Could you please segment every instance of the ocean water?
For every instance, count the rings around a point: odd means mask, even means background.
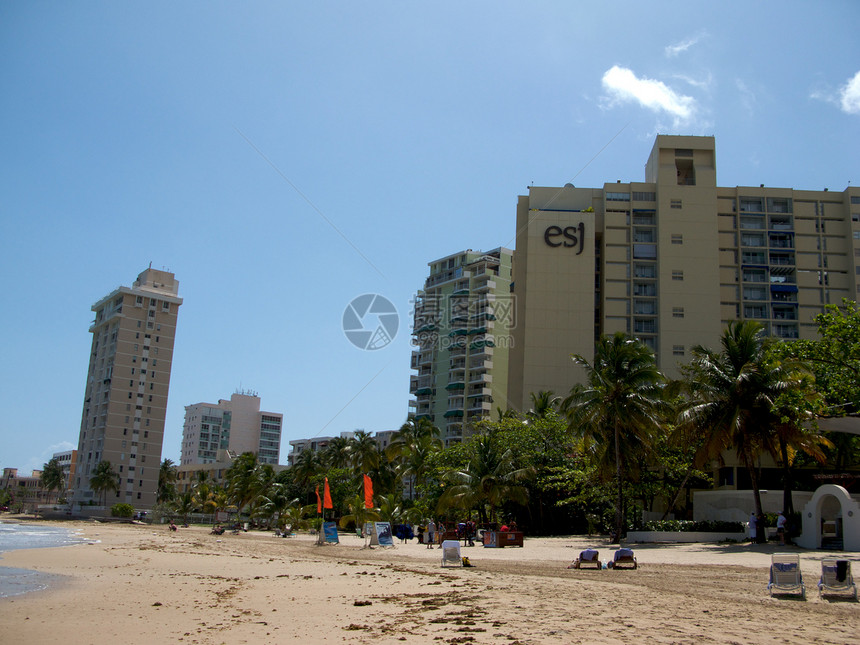
[[[57,547],[78,544],[86,541],[83,537],[61,527],[10,523],[0,523],[0,553],[16,549]],[[0,599],[46,588],[56,578],[48,574],[27,570],[0,566]]]

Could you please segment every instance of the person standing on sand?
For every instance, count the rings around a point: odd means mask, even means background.
[[[786,526],[787,520],[783,511],[780,511],[778,515],[777,522],[777,533],[780,541],[780,545],[783,546],[787,543],[785,542],[786,532]]]
[[[757,536],[757,530],[756,528],[757,518],[753,510],[750,515],[749,522],[749,536],[751,544],[755,544]]]
[[[428,524],[428,544],[427,548],[433,549],[434,535],[436,530],[436,526],[434,521],[431,517]]]

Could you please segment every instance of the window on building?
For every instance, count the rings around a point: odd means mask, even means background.
[[[633,239],[634,243],[651,243],[655,242],[656,232],[654,228],[634,228],[633,235]]]
[[[633,192],[633,201],[649,201],[651,202],[656,201],[656,193],[652,192]]]
[[[743,282],[767,282],[767,272],[765,269],[757,268],[743,268]]]
[[[674,244],[683,244],[683,235],[681,234],[672,234],[671,237],[671,243]]]
[[[682,200],[670,200],[670,208],[675,209],[681,209],[682,207]]]
[[[656,244],[633,244],[633,257],[636,259],[657,259]]]
[[[656,296],[656,284],[652,283],[633,283],[633,292],[634,296]]]
[[[764,211],[762,198],[758,197],[741,197],[740,198],[740,212],[762,212]]]
[[[673,307],[672,310],[672,314],[674,318],[684,318],[685,314],[685,312],[684,307]]]
[[[685,349],[684,345],[673,345],[673,355],[678,356],[683,356],[685,353]]]
[[[650,334],[656,333],[657,327],[656,319],[634,319],[634,333],[639,334],[647,333]]]
[[[626,192],[606,192],[606,201],[629,201],[630,197],[630,194]]]
[[[744,305],[744,317],[750,319],[764,319],[768,317],[766,305]]]
[[[656,278],[656,264],[650,264],[634,263],[634,277],[639,278]]]
[[[684,272],[681,270],[673,270],[672,273],[672,280],[679,281],[683,281],[684,279]]]
[[[657,311],[657,304],[655,300],[635,300],[633,310],[636,315],[656,315]]]

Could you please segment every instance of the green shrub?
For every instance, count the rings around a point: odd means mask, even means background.
[[[131,504],[125,503],[117,503],[112,506],[110,510],[111,516],[114,517],[131,518],[134,513],[134,508]]]
[[[644,530],[649,531],[682,532],[699,532],[742,533],[745,529],[744,524],[740,522],[714,521],[663,520],[665,521],[651,521],[645,523]]]

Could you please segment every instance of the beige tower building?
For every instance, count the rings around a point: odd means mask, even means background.
[[[93,335],[77,455],[78,461],[73,483],[73,502],[100,501],[89,486],[89,481],[98,463],[107,460],[120,477],[119,491],[107,495],[107,506],[121,501],[144,509],[155,504],[178,310],[183,301],[178,296],[178,284],[172,273],[149,268],[143,271],[131,287],[120,287],[91,306],[96,318],[89,330]]]
[[[512,251],[500,248],[487,252],[463,251],[430,263],[430,274],[416,299],[412,343],[418,347],[412,354],[412,368],[418,372],[411,377],[410,391],[416,398],[409,403],[414,417],[428,419],[441,430],[445,445],[458,442],[471,433],[476,422],[489,416],[498,407],[507,409],[508,373],[508,357],[511,340],[510,331],[513,315],[510,293]]]
[[[719,335],[731,319],[752,319],[761,322],[772,336],[786,339],[815,337],[813,318],[828,303],[840,303],[843,297],[857,299],[860,249],[860,188],[837,192],[756,186],[718,187],[714,137],[658,136],[645,168],[645,182],[607,183],[601,188],[535,187],[518,200],[516,247],[513,272],[516,319],[510,358],[509,397],[513,408],[527,409],[531,393],[547,389],[564,396],[582,375],[570,362],[572,352],[591,358],[597,337],[622,331],[639,338],[655,351],[660,367],[671,376],[679,376],[677,365],[689,361],[689,349],[697,343],[718,349]]]
[[[218,450],[229,450],[234,453],[252,452],[256,454],[260,463],[275,465],[279,463],[280,446],[283,414],[261,411],[261,400],[254,392],[243,391],[234,393],[229,401],[221,399],[217,404],[201,403],[186,406],[180,462],[182,466],[199,464],[216,463]]]

